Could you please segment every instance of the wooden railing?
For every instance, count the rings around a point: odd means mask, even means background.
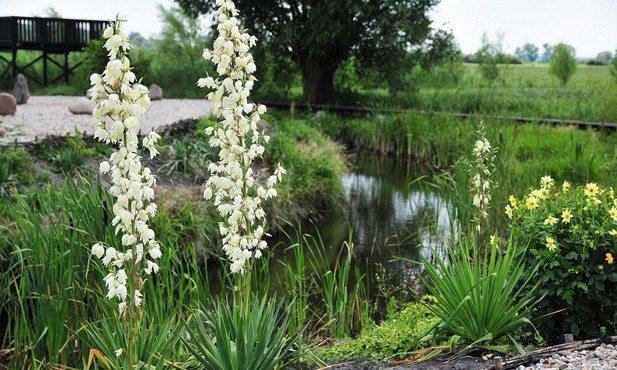
[[[91,40],[100,38],[104,30],[108,25],[108,21],[52,18],[24,17],[0,17],[0,50],[15,50],[19,49],[36,50],[51,52],[64,52],[81,50]]]

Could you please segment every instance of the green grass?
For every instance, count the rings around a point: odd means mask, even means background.
[[[413,107],[426,110],[543,118],[553,118],[611,122],[617,122],[617,111],[613,103],[617,97],[617,87],[610,75],[609,68],[605,66],[595,66],[579,65],[576,73],[566,87],[562,87],[557,79],[549,74],[548,64],[529,64],[502,66],[505,84],[494,84],[490,86],[480,76],[477,65],[465,65],[463,76],[458,84],[446,81],[438,77],[437,72],[429,73],[421,78],[421,87],[416,94],[406,95]]]

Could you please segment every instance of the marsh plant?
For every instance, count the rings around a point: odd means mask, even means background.
[[[551,342],[556,342],[566,333],[572,333],[578,337],[591,337],[600,335],[603,329],[613,333],[617,330],[617,301],[612,293],[617,287],[617,268],[613,261],[617,248],[617,201],[613,188],[603,188],[593,182],[573,188],[567,181],[558,186],[550,176],[542,176],[539,188],[532,189],[522,197],[510,196],[510,203],[505,206],[505,212],[511,220],[511,232],[519,241],[519,245],[526,245],[525,255],[527,267],[538,265],[536,279],[542,283],[535,295],[542,298],[534,315],[538,321],[539,332]]]
[[[110,271],[104,278],[108,299],[119,299],[118,313],[125,326],[126,346],[114,349],[116,357],[125,356],[125,368],[130,369],[137,364],[137,349],[141,324],[143,295],[142,290],[147,276],[157,272],[160,268],[156,262],[162,254],[154,232],[149,226],[149,220],[156,214],[157,206],[153,203],[155,179],[149,168],[142,166],[138,151],[139,143],[140,116],[144,114],[150,103],[147,88],[136,82],[136,75],[132,72],[128,53],[131,47],[127,34],[121,28],[123,20],[116,18],[104,32],[105,48],[108,52],[109,60],[103,74],[93,74],[90,78],[92,85],[92,101],[97,104],[93,114],[97,125],[95,137],[104,142],[118,145],[118,150],[110,155],[109,161],[100,162],[100,173],[110,173],[110,193],[115,199],[112,223],[117,233],[121,233],[121,243],[125,250],[118,250],[102,241],[92,245],[92,254],[99,258]],[[157,154],[155,144],[160,135],[153,131],[142,140],[142,148],[149,151],[151,158]]]

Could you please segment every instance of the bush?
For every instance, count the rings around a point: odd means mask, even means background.
[[[505,253],[501,252],[495,242],[483,249],[471,242],[463,242],[459,248],[453,248],[449,250],[447,263],[438,258],[436,267],[426,258],[422,256],[422,263],[430,279],[425,282],[427,289],[435,298],[435,304],[428,307],[441,319],[441,323],[435,327],[434,335],[437,339],[448,338],[452,346],[460,340],[473,347],[506,352],[508,347],[503,343],[509,339],[517,348],[521,349],[514,337],[522,327],[530,323],[528,317],[534,306],[533,293],[538,285],[528,285],[533,280],[528,277],[520,288],[516,286],[524,274],[525,263],[517,254],[517,248],[510,243],[507,247]],[[529,288],[526,293],[521,294],[523,288]]]
[[[576,71],[577,66],[574,48],[566,44],[561,43],[556,45],[553,54],[550,64],[550,73],[556,76],[564,87]]]
[[[342,341],[318,351],[318,356],[322,359],[328,361],[359,357],[369,357],[380,360],[385,360],[403,358],[410,352],[430,345],[424,338],[429,329],[437,323],[437,319],[427,307],[432,304],[432,298],[427,296],[422,298],[420,302],[407,303],[400,312],[395,313],[379,325],[368,326],[356,339]]]
[[[521,199],[510,198],[510,202],[505,211],[513,220],[511,228],[512,233],[521,243],[528,245],[525,255],[527,267],[539,265],[537,272],[541,287],[535,294],[537,298],[544,296],[534,314],[539,326],[540,334],[554,344],[567,332],[581,338],[599,336],[605,329],[613,333],[617,328],[617,299],[614,295],[617,285],[617,268],[613,262],[617,241],[617,202],[612,189],[601,189],[594,182],[572,189],[566,181],[560,189],[554,189],[552,179],[546,175],[542,180],[542,186]]]

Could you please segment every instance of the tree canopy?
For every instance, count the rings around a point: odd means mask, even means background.
[[[550,73],[556,76],[560,80],[561,84],[565,86],[570,79],[574,74],[576,72],[577,64],[575,56],[575,48],[569,45],[561,43],[556,45],[555,45],[549,69]]]
[[[451,33],[432,28],[429,12],[440,0],[331,0],[327,1],[307,0],[235,0],[243,25],[262,42],[266,44],[270,52],[289,56],[298,66],[302,74],[304,98],[310,104],[328,103],[333,91],[333,76],[340,64],[352,56],[356,58],[362,68],[373,68],[391,87],[396,89],[402,67],[409,70],[416,62],[426,66],[441,58],[453,49]],[[192,14],[211,14],[216,8],[216,0],[175,0],[184,10]]]

